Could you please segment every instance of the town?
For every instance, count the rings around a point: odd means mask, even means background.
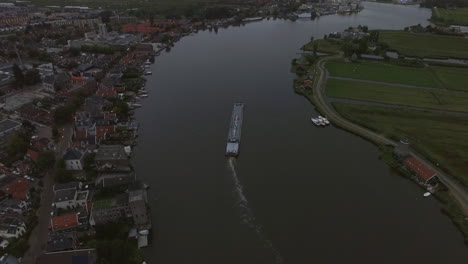
[[[96,4],[61,6],[52,1],[38,5],[28,1],[9,1],[0,5],[0,264],[24,263],[28,264],[71,263],[78,258],[84,263],[146,263],[141,249],[150,246],[157,235],[148,193],[154,191],[139,178],[133,165],[134,149],[138,144],[140,125],[134,114],[150,97],[147,79],[153,76],[152,67],[162,53],[169,53],[178,41],[201,31],[217,33],[220,28],[238,27],[264,20],[312,20],[329,15],[349,16],[358,14],[365,8],[359,0],[304,1],[288,0],[282,1],[254,0],[217,2],[158,11],[130,6],[124,9]],[[301,57],[293,60],[293,71],[298,75],[293,88],[321,108],[332,104],[343,116],[359,109],[343,104],[360,100],[368,107],[370,101],[375,101],[375,107],[388,102],[373,98],[356,98],[340,92],[332,83],[345,82],[353,83],[358,73],[390,62],[397,66],[453,71],[466,65],[465,57],[441,56],[425,57],[406,52],[405,47],[397,47],[398,41],[391,43],[392,38],[412,36],[423,33],[432,36],[454,37],[455,41],[465,38],[468,31],[465,25],[448,24],[423,27],[419,25],[408,26],[397,33],[369,29],[364,25],[354,25],[340,32],[331,32],[322,39],[313,39],[301,49]],[[412,145],[423,149],[409,132],[393,135],[390,141],[370,133],[369,139],[385,146],[384,159],[408,177],[413,179],[434,196],[445,195],[446,188],[459,190],[457,185],[414,151],[404,136],[410,137]],[[353,126],[337,117],[327,115],[320,127],[331,124],[353,131]],[[321,106],[321,89],[322,75],[328,79],[327,102]],[[426,84],[408,82],[397,86],[421,85],[412,89],[423,89]],[[422,1],[391,1],[405,5],[418,4]],[[457,109],[435,106],[442,111],[465,111]],[[460,213],[448,211],[448,215],[459,217]],[[460,219],[459,226],[466,226],[466,221]],[[415,102],[407,107],[422,107]],[[377,82],[371,78],[366,83]]]

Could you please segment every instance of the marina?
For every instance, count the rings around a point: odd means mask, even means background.
[[[226,155],[229,156],[238,156],[239,152],[239,147],[240,143],[241,133],[243,117],[243,112],[244,104],[242,103],[235,103],[234,106],[231,119],[229,130],[227,143],[226,150]]]

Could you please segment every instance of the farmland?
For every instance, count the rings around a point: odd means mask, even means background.
[[[468,39],[459,37],[429,34],[417,33],[413,33],[402,31],[385,31],[380,32],[379,41],[386,43],[393,49],[406,56],[426,58],[457,58],[468,59]]]

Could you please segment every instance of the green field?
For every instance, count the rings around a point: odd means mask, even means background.
[[[327,95],[331,97],[344,98],[390,104],[419,107],[431,109],[455,111],[468,112],[468,93],[455,92],[451,91],[418,89],[414,88],[406,88],[388,85],[382,85],[370,83],[366,83],[357,81],[348,81],[328,79],[326,89]]]
[[[444,88],[454,90],[461,90],[468,91],[468,68],[464,68],[446,67],[431,66],[429,69],[437,76],[438,80],[443,83]]]
[[[426,156],[456,177],[466,185],[468,185],[468,165],[466,162],[468,159],[468,129],[468,119],[462,116],[441,114],[421,111],[398,109],[391,109],[383,107],[336,103],[332,104],[338,112],[346,118],[352,121],[386,136],[398,140],[404,138],[408,138],[412,145],[417,151]]]
[[[416,33],[412,33],[403,31],[380,31],[379,41],[387,43],[391,48],[406,56],[434,58],[457,58],[468,59],[468,39],[460,37]]]
[[[438,80],[431,71],[424,68],[408,67],[404,67],[390,64],[380,63],[368,63],[364,62],[356,63],[349,63],[343,62],[331,61],[326,64],[326,67],[332,76],[344,77],[351,78],[376,81],[396,83],[427,87],[442,88],[442,84]]]
[[[319,39],[310,42],[305,45],[304,45],[303,49],[309,51],[313,51],[314,43],[317,43],[317,51],[319,52],[331,54],[336,54],[340,52],[341,50],[341,45],[340,41],[334,40],[323,39]]]
[[[448,25],[468,25],[468,8],[460,8],[452,9],[436,8],[438,9],[433,9],[435,15],[437,19],[437,21],[440,21]]]

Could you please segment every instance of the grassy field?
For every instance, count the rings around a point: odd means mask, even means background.
[[[314,43],[317,43],[317,51],[319,52],[331,54],[336,54],[340,52],[341,50],[341,44],[339,41],[333,40],[318,39],[310,42],[305,45],[304,45],[303,49],[309,51],[313,51]]]
[[[404,55],[409,56],[433,58],[457,58],[468,59],[468,39],[459,37],[425,34],[412,33],[403,31],[381,31],[380,34],[379,41],[387,43],[391,49],[393,49]]]
[[[341,115],[350,120],[361,125],[391,138],[398,139],[407,138],[411,143],[413,148],[433,161],[449,172],[466,185],[468,185],[468,155],[468,141],[464,140],[468,137],[468,118],[454,115],[439,114],[421,111],[398,109],[391,109],[383,107],[358,105],[338,103],[333,103],[334,107]]]
[[[436,66],[432,66],[429,68],[443,84],[444,88],[454,90],[461,90],[468,91],[468,68],[443,67]]]
[[[408,67],[404,67],[390,64],[380,63],[368,63],[364,62],[356,63],[349,63],[343,62],[331,61],[326,64],[326,67],[332,76],[344,77],[367,80],[414,85],[427,87],[442,88],[442,84],[431,71],[424,68]]]
[[[388,85],[382,85],[353,81],[347,81],[331,79],[327,81],[326,91],[328,96],[332,97],[353,99],[398,105],[411,106],[433,109],[455,111],[468,112],[468,93],[464,93],[449,91],[441,91],[399,87]]]
[[[460,8],[452,9],[436,8],[438,9],[434,9],[434,13],[438,19],[440,21],[446,24],[455,25],[468,25],[468,8]]]

